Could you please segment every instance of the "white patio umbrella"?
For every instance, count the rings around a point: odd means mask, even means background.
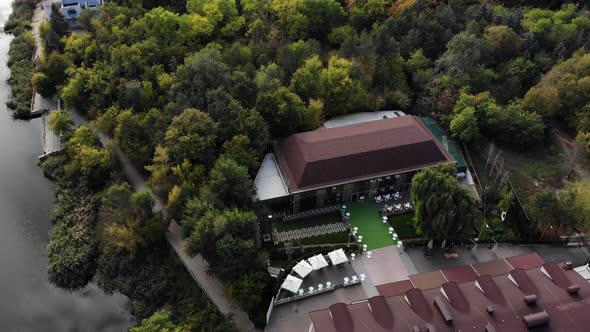
[[[313,271],[313,269],[311,265],[306,261],[302,260],[296,264],[293,268],[293,269],[297,274],[303,278]]]
[[[338,249],[328,253],[328,255],[333,265],[337,265],[346,262],[348,262],[348,258],[345,253],[342,249]]]
[[[314,270],[318,270],[320,269],[328,266],[328,264],[323,255],[319,254],[318,255],[310,257],[308,260],[310,264]]]
[[[297,293],[301,285],[303,280],[300,279],[291,275],[287,275],[286,279],[285,280],[281,286],[281,288],[285,289],[293,293]]]

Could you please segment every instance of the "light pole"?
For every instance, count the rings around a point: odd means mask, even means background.
[[[483,210],[484,224],[486,224],[486,202],[487,192],[489,188],[490,187],[486,185],[484,188],[483,195]]]
[[[552,229],[553,229],[553,226],[549,224],[549,226],[548,224],[542,233],[539,239],[539,241],[542,239],[545,233],[549,227]]]
[[[478,237],[476,240],[476,242],[477,240],[478,242],[481,237],[482,232],[483,234],[484,228],[484,227],[488,229],[490,229],[489,225],[484,221],[484,225],[481,227],[479,232]]]
[[[349,238],[348,242],[347,247],[351,247],[350,246],[351,237],[354,235],[355,237],[358,231],[358,227],[354,226],[356,227],[351,228],[349,234]]]

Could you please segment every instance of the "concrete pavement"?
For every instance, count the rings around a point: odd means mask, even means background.
[[[53,96],[50,98],[44,98],[38,93],[34,91],[31,102],[31,116],[36,116],[40,114],[43,116],[43,146],[44,156],[55,152],[61,150],[61,142],[60,137],[56,135],[49,129],[48,124],[47,113],[60,108],[57,96]],[[43,12],[42,3],[39,3],[35,9],[32,24],[32,32],[35,42],[35,47],[32,60],[37,64],[42,59],[43,51],[42,42],[39,31],[40,24],[44,22],[46,18]]]
[[[546,261],[552,261],[557,263],[570,261],[579,264],[583,264],[588,258],[588,254],[585,248],[567,248],[562,246],[542,245],[499,244],[496,253],[491,252],[487,245],[479,245],[477,252],[473,255],[468,247],[457,247],[453,249],[460,255],[456,258],[448,259],[444,257],[444,250],[439,248],[435,248],[432,256],[424,256],[424,247],[407,248],[405,253],[409,256],[419,272],[425,272],[456,267],[503,258],[530,253],[537,253]]]

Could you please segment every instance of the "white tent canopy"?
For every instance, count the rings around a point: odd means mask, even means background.
[[[303,281],[303,280],[300,279],[291,275],[287,275],[287,276],[281,287],[282,288],[287,290],[293,293],[297,293]]]
[[[310,264],[314,270],[318,270],[320,269],[328,266],[328,264],[327,262],[322,254],[318,254],[318,255],[310,257],[308,260]]]
[[[302,260],[296,264],[293,268],[293,269],[297,274],[303,278],[308,275],[308,274],[314,270],[310,264],[306,261]]]
[[[330,259],[333,265],[337,265],[348,261],[348,258],[343,250],[344,249],[338,249],[328,253]]]

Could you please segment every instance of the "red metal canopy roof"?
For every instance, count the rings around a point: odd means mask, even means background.
[[[509,273],[492,276],[483,275],[474,280],[459,283],[452,281],[442,283],[441,287],[422,290],[418,289],[407,290],[404,294],[390,297],[375,297],[363,302],[340,306],[338,309],[349,313],[337,316],[346,317],[347,323],[337,322],[329,313],[329,309],[314,311],[310,313],[316,332],[331,332],[340,331],[345,324],[348,331],[430,331],[429,327],[436,332],[467,331],[487,331],[492,330],[505,332],[548,331],[587,331],[590,324],[590,284],[581,276],[574,271],[564,269],[559,264],[541,262],[542,266],[535,266],[529,269],[516,268]],[[517,265],[530,266],[539,264],[538,257],[516,257]],[[526,326],[535,320],[536,316],[543,316],[539,326],[530,329]],[[524,296],[534,294],[539,298],[533,303],[525,303]],[[439,278],[429,272],[426,279],[435,279],[436,283],[440,282]],[[577,288],[577,292],[570,292],[573,286]]]
[[[418,118],[411,116],[403,116],[338,127],[295,134],[280,142],[277,151],[280,168],[286,178],[291,192],[302,191],[382,176],[416,170],[446,162],[454,162],[454,159]]]

